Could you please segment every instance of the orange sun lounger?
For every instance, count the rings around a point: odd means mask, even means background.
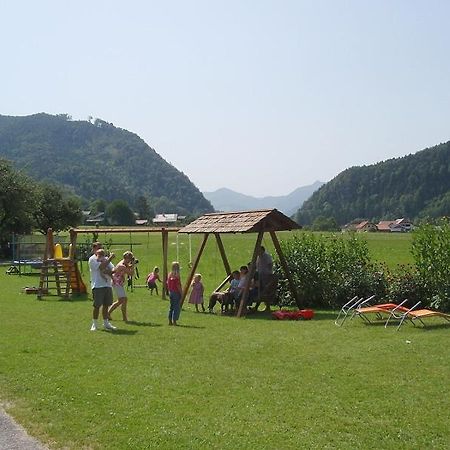
[[[377,319],[383,319],[383,315],[388,314],[390,315],[393,310],[398,311],[405,312],[409,310],[407,307],[403,306],[407,301],[407,298],[399,304],[391,303],[387,303],[370,306],[362,306],[362,304],[355,308],[353,313],[352,318],[356,315],[368,323],[373,323],[368,317],[369,314],[376,314]]]
[[[421,319],[431,317],[441,317],[445,319],[450,322],[450,315],[442,312],[428,309],[423,309],[415,310],[415,308],[421,303],[419,302],[408,310],[398,314],[396,310],[392,310],[386,322],[385,326],[386,328],[391,318],[401,321],[396,329],[399,330],[401,326],[406,319],[410,320],[414,326],[416,319],[420,321],[425,328],[426,324]]]
[[[365,300],[364,297],[360,298],[357,296],[354,297],[342,306],[340,311],[334,323],[338,326],[342,326],[346,320],[351,313],[351,318],[353,318],[355,309],[358,307],[371,301],[375,298],[375,294]]]

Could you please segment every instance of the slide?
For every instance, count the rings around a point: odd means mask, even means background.
[[[61,261],[64,272],[68,272],[71,265],[73,265],[73,269],[71,271],[71,279],[70,281],[72,293],[85,294],[87,293],[87,289],[82,279],[81,274],[79,270],[78,264],[73,261],[69,259],[62,259]]]
[[[74,278],[72,275],[71,284],[72,292],[76,292],[80,294],[86,294],[87,290],[86,286],[83,281],[79,270],[78,264],[75,264],[75,284],[74,282]]]

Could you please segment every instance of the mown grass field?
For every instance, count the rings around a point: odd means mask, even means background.
[[[20,292],[23,286],[37,284],[37,277],[6,276],[3,269],[0,278],[2,285],[1,306],[0,397],[7,410],[33,434],[54,448],[88,449],[202,448],[233,449],[356,448],[397,449],[450,448],[448,417],[450,409],[448,326],[436,319],[426,330],[407,324],[398,332],[376,325],[368,326],[355,319],[341,329],[333,324],[335,312],[321,310],[313,321],[277,323],[262,313],[243,319],[196,313],[187,305],[182,313],[179,327],[166,326],[167,302],[139,288],[129,293],[130,323],[114,322],[119,329],[113,333],[104,331],[90,332],[91,302],[87,300],[60,301],[52,296],[42,301]],[[408,236],[367,235],[372,256],[391,264],[411,262]],[[161,264],[160,236],[138,236],[132,240],[142,275],[155,264]],[[212,241],[198,270],[203,274],[207,292],[213,289],[224,276],[216,245]],[[249,260],[255,237],[225,236],[224,241],[232,267]],[[179,255],[186,276],[189,257],[187,237],[180,238]],[[114,237],[113,251],[126,251],[128,236]],[[175,238],[170,238],[170,260],[177,258]],[[193,255],[197,246],[193,239]]]

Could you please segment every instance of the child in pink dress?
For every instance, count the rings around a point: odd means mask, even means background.
[[[159,276],[159,268],[155,267],[151,273],[147,276],[147,286],[151,293],[152,296],[153,294],[153,290],[156,290],[156,295],[159,295],[158,290],[158,288],[156,282],[157,281],[161,282],[161,280]]]
[[[205,310],[203,297],[204,289],[203,285],[201,281],[201,274],[196,274],[193,279],[191,286],[192,289],[190,294],[189,303],[195,305],[196,312],[200,312],[199,311],[198,305],[201,305],[203,313]]]

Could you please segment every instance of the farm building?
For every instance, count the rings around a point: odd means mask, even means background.
[[[404,218],[400,218],[393,221],[380,221],[376,226],[378,231],[383,232],[408,232],[412,230],[412,224],[409,220]]]

